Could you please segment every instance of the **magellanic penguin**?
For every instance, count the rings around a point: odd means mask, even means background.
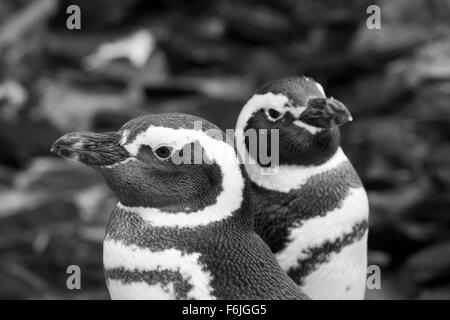
[[[119,201],[109,221],[103,246],[104,269],[108,288],[112,299],[308,299],[280,267],[269,248],[253,230],[253,216],[248,179],[233,147],[226,143],[225,135],[214,125],[202,119],[190,115],[174,113],[142,116],[127,122],[118,132],[100,133],[83,132],[65,134],[54,143],[53,151],[63,157],[80,161],[98,170],[115,193]]]
[[[261,87],[242,109],[236,125],[236,145],[251,180],[255,199],[255,230],[268,244],[276,256],[280,264],[296,283],[313,299],[363,299],[365,291],[367,256],[368,203],[367,196],[359,177],[340,147],[340,135],[338,127],[352,119],[348,109],[340,102],[332,98],[327,98],[321,85],[308,77],[293,77],[271,82]],[[271,150],[278,150],[278,163],[261,163],[260,142],[254,148],[250,147],[251,130],[264,133],[257,135],[259,141],[263,136]],[[273,148],[272,134],[278,133],[277,148]]]

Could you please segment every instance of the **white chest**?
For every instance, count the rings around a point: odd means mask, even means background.
[[[297,268],[302,262],[310,263],[312,253],[311,248],[319,248],[327,243],[334,243],[353,232],[356,224],[368,219],[368,205],[367,196],[363,188],[350,189],[349,194],[340,207],[329,212],[324,216],[315,217],[306,221],[300,226],[290,230],[289,243],[286,248],[276,256],[280,264],[286,271]],[[367,230],[362,238],[329,253],[326,260],[313,268],[313,271],[303,278],[303,289],[312,299],[362,299],[364,295],[366,274],[367,256]]]
[[[120,241],[105,239],[103,251],[104,266],[105,270],[122,270],[138,275],[143,272],[160,272],[165,270],[179,273],[183,279],[191,284],[191,288],[187,294],[187,299],[216,299],[212,294],[211,282],[212,278],[210,273],[202,264],[199,259],[200,253],[193,253],[187,254],[175,249],[170,249],[159,251],[153,251],[133,245],[126,245]],[[174,288],[175,283],[149,282],[141,279],[137,276],[133,280],[121,278],[115,279],[107,279],[108,288],[112,299],[147,299],[151,300],[168,299],[176,299],[178,298]]]
[[[330,260],[326,263],[322,264],[319,268],[305,278],[302,288],[313,300],[360,300],[364,298],[366,284],[367,252],[367,230],[365,234],[360,240],[349,245],[343,248],[339,253],[331,255]]]

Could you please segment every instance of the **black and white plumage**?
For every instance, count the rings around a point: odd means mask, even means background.
[[[240,113],[236,127],[236,141],[238,150],[251,180],[256,205],[255,230],[268,244],[276,256],[280,264],[296,283],[313,299],[363,299],[365,290],[367,254],[368,201],[366,193],[356,172],[340,147],[339,126],[352,120],[350,113],[342,103],[332,98],[327,98],[321,85],[308,77],[293,77],[272,82],[265,85],[249,100]],[[247,133],[251,130],[267,130],[267,138],[270,147],[271,129],[278,129],[279,141],[279,165],[269,168],[259,160],[258,148],[250,148]]]
[[[268,247],[254,231],[249,182],[233,148],[224,141],[224,134],[214,125],[200,118],[184,114],[145,115],[129,121],[117,132],[101,134],[86,133],[71,133],[60,138],[53,146],[53,151],[64,157],[81,161],[101,172],[120,201],[111,216],[104,241],[104,268],[109,291],[112,299],[303,299],[307,298],[281,268]],[[200,163],[194,162],[198,152],[207,160]],[[195,129],[200,122],[202,130]]]

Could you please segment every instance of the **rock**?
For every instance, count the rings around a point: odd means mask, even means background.
[[[418,127],[422,135],[427,137],[430,141],[434,143],[442,141],[444,142],[450,140],[450,108],[448,108],[448,102],[450,98],[450,81],[438,81],[425,84],[416,90],[415,98],[409,107],[412,116],[414,116],[418,121]]]
[[[2,284],[2,290],[0,290],[0,299],[4,300],[15,299],[26,299],[33,295],[37,296],[42,288],[33,287],[31,283],[29,273],[24,273],[18,274],[17,270],[13,271],[17,265],[13,266],[9,265],[0,265],[0,281]],[[0,259],[4,260],[6,257],[0,255]],[[33,280],[35,277],[33,274]]]
[[[131,112],[123,111],[113,112],[105,110],[106,111],[98,111],[92,119],[91,128],[92,132],[106,132],[117,131],[125,123],[136,116],[142,115],[142,111]]]
[[[18,167],[22,167],[26,166],[27,162],[34,157],[42,155],[49,155],[50,143],[55,140],[60,136],[60,131],[47,121],[43,120],[34,120],[23,116],[20,121],[16,122],[6,121],[0,118],[0,146],[1,150],[0,155],[0,163],[7,164],[10,166]]]
[[[206,98],[219,99],[226,101],[239,101],[248,98],[253,91],[253,87],[249,83],[249,81],[242,77],[228,76],[222,75],[221,77],[203,76],[195,76],[171,77],[167,79],[158,79],[143,83],[145,91],[145,95],[147,99],[160,98],[164,97],[168,99],[172,99],[177,96],[186,96],[201,95]]]
[[[187,70],[195,66],[201,67],[216,66],[226,63],[233,57],[233,49],[236,49],[236,44],[229,42],[218,41],[214,39],[200,39],[195,35],[178,34],[172,31],[174,34],[166,40],[164,40],[162,46],[167,54],[171,69],[175,73]]]
[[[410,90],[406,85],[404,77],[401,75],[388,72],[359,77],[353,82],[342,87],[337,87],[328,94],[339,98],[349,109],[356,120],[361,117],[367,117],[374,114],[392,114],[399,111],[404,105],[404,99],[409,96]]]
[[[361,25],[359,31],[354,40],[352,47],[352,51],[385,53],[390,52],[399,55],[403,55],[407,54],[414,48],[419,46],[440,36],[448,35],[449,21],[444,17],[450,13],[450,7],[447,0],[442,0],[431,1],[423,0],[403,0],[395,1],[381,0],[378,4],[381,9],[381,30],[372,30],[368,29],[364,19]]]
[[[384,270],[385,270],[390,267],[392,257],[387,253],[382,251],[373,250],[369,250],[367,258],[368,258],[368,266],[372,265],[376,265],[377,266]]]
[[[361,16],[363,16],[367,7],[371,2],[367,0],[360,1],[356,0],[341,2],[343,1],[327,1],[306,0],[302,1],[286,1],[284,4],[293,19],[299,24],[309,27],[319,25],[330,25],[343,24],[351,22],[356,22],[361,20]]]
[[[119,111],[130,110],[139,102],[139,98],[135,92],[128,91],[126,87],[121,90],[105,90],[97,87],[97,91],[91,84],[91,88],[75,88],[73,83],[70,85],[61,81],[53,80],[43,82],[43,95],[40,107],[36,113],[39,118],[45,118],[61,130],[65,132],[70,131],[78,131],[87,130],[91,127],[92,120],[98,112],[103,111],[117,112]]]
[[[89,69],[94,69],[104,67],[111,63],[112,61],[120,59],[127,59],[135,68],[141,68],[146,65],[151,55],[154,51],[156,46],[156,40],[153,34],[147,29],[142,29],[113,42],[104,43],[99,46],[96,51],[86,57],[84,61]]]
[[[60,223],[76,223],[80,221],[78,208],[70,201],[62,199],[55,199],[53,198],[27,207],[20,210],[15,211],[15,213],[2,218],[0,228],[3,234],[10,232],[16,232],[22,230],[33,228],[35,232],[40,228],[41,228]]]
[[[27,191],[21,190],[8,189],[0,191],[0,198],[2,205],[0,208],[0,217],[3,217],[13,215],[24,210],[29,210],[41,204],[47,200],[46,194],[42,192],[31,194]]]
[[[82,190],[75,194],[73,198],[74,202],[77,206],[80,212],[81,219],[86,222],[96,222],[103,226],[106,226],[111,213],[117,204],[117,200],[111,191],[103,183]]]
[[[387,253],[392,257],[391,266],[396,267],[403,262],[405,258],[417,251],[433,243],[435,239],[434,229],[429,230],[426,233],[421,224],[414,223],[405,221],[391,220],[389,216],[377,217],[377,212],[373,211],[371,213],[369,239],[369,248]]]
[[[33,264],[35,268],[46,271],[46,275],[51,278],[53,283],[58,284],[61,288],[65,288],[67,276],[66,270],[69,265],[77,265],[84,271],[82,280],[84,289],[90,289],[94,288],[105,287],[103,272],[102,253],[102,244],[97,242],[90,242],[84,241],[75,233],[69,233],[59,235],[52,237],[48,245],[36,261],[29,260],[28,263]]]
[[[249,41],[264,42],[282,42],[293,35],[292,32],[293,28],[290,21],[282,11],[260,4],[248,4],[244,2],[235,3],[221,2],[218,10],[220,14],[226,22],[227,30],[230,34],[242,39]]]
[[[153,97],[148,104],[148,112],[156,113],[161,112],[176,112],[189,113],[201,117],[206,118],[220,127],[224,129],[234,129],[236,120],[242,106],[245,101],[240,102],[230,101],[218,99],[214,99],[196,95],[192,95],[188,97],[169,99],[165,99],[162,101],[156,102]]]
[[[56,195],[62,195],[66,193],[74,194],[73,193],[94,185],[103,183],[102,176],[92,169],[79,163],[68,161],[60,158],[37,158],[30,164],[28,168],[20,173],[16,178],[16,188],[32,193],[40,191],[41,192],[52,193]]]
[[[0,165],[0,192],[7,189],[11,188],[14,182],[16,172],[12,169],[8,167]]]
[[[38,199],[42,202],[48,201],[50,202],[67,201],[79,211],[79,218],[85,221],[99,221],[105,224],[116,201],[112,193],[105,185],[102,176],[92,169],[75,162],[71,162],[63,159],[39,158],[32,163],[28,169],[18,175],[15,182],[15,186],[25,195],[38,197],[36,196],[41,195]]]
[[[424,160],[428,151],[428,147],[424,140],[417,132],[415,122],[411,118],[399,116],[386,117],[386,116],[368,119],[355,119],[355,123],[351,125],[351,128],[343,128],[342,133],[343,149],[347,151],[351,156],[350,158],[368,187],[372,184],[376,185],[386,180],[393,184],[397,185],[418,179],[422,169]]]
[[[411,281],[419,285],[426,285],[439,284],[441,283],[450,277],[450,242],[443,242],[423,249],[410,256],[405,263],[404,268],[404,274]]]
[[[426,170],[431,173],[431,176],[437,188],[446,191],[450,191],[450,145],[442,145],[438,147],[433,149],[430,155],[427,159],[426,164]]]
[[[297,67],[299,57],[293,49],[289,48],[284,48],[279,51],[277,46],[276,48],[260,48],[249,51],[242,47],[240,51],[235,53],[235,55],[230,63],[230,68],[237,68],[239,72],[246,75],[246,80],[242,79],[240,83],[246,82],[253,87],[260,86],[272,80],[292,76],[294,71]],[[253,94],[253,90],[249,92],[247,97],[242,99],[248,99]],[[254,80],[255,84],[252,83]]]
[[[101,0],[95,2],[84,0],[62,0],[59,6],[59,12],[55,16],[52,22],[53,25],[58,26],[65,25],[65,20],[68,16],[66,12],[67,7],[71,5],[75,5],[79,6],[82,14],[82,22],[83,30],[108,29],[118,27],[120,23],[124,21],[134,8],[141,0],[120,1],[114,0],[105,1]]]
[[[431,187],[426,179],[421,181],[409,182],[408,184],[399,186],[395,188],[391,188],[381,191],[370,190],[368,193],[371,212],[383,213],[387,217],[391,219],[396,219],[408,217],[410,216],[412,210],[421,202],[425,201],[432,194]]]
[[[428,82],[445,81],[450,79],[450,39],[448,36],[447,38],[439,39],[417,49],[411,57],[400,59],[388,65],[388,69],[392,74],[401,76],[405,85],[412,89]]]
[[[0,217],[9,217],[12,225],[16,223],[20,225],[22,221],[30,221],[36,225],[60,221],[70,221],[83,219],[87,221],[98,219],[104,223],[114,205],[114,199],[110,191],[104,184],[102,177],[93,170],[80,164],[60,159],[41,158],[35,160],[27,169],[17,175],[10,189],[0,190],[0,199],[3,204],[0,208]],[[2,223],[6,224],[8,220],[4,218]]]
[[[0,118],[6,119],[10,121],[17,121],[18,115],[23,108],[28,99],[28,93],[26,89],[19,83],[13,80],[8,80],[0,83]]]
[[[88,55],[93,52],[102,41],[111,41],[118,36],[118,32],[98,33],[90,33],[92,32],[80,33],[58,28],[55,30],[51,30],[47,38],[46,49],[47,47],[48,54],[47,61],[55,68],[63,68],[69,66],[76,69],[80,69],[83,65],[83,59]]]
[[[428,224],[436,224],[440,226],[444,229],[442,233],[447,234],[444,230],[450,226],[450,217],[449,213],[450,203],[450,194],[446,193],[430,193],[426,198],[418,202],[409,212],[408,216],[416,221]]]

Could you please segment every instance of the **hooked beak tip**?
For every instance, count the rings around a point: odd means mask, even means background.
[[[77,149],[77,143],[80,142],[76,140],[74,134],[68,134],[63,136],[54,142],[51,147],[50,152],[51,152],[63,158],[70,160],[74,160],[79,161],[79,153],[82,152],[82,149]]]
[[[119,136],[115,132],[106,133],[78,132],[75,132],[64,135],[54,142],[50,150],[52,152],[65,159],[79,161],[87,165],[94,166],[110,165],[129,156],[128,152],[124,148],[120,146],[118,140]]]
[[[311,125],[321,128],[329,128],[338,127],[348,122],[353,121],[353,118],[350,112],[343,103],[337,100],[332,97],[328,98],[320,98],[315,97],[308,99],[306,112],[302,113],[301,120]]]

